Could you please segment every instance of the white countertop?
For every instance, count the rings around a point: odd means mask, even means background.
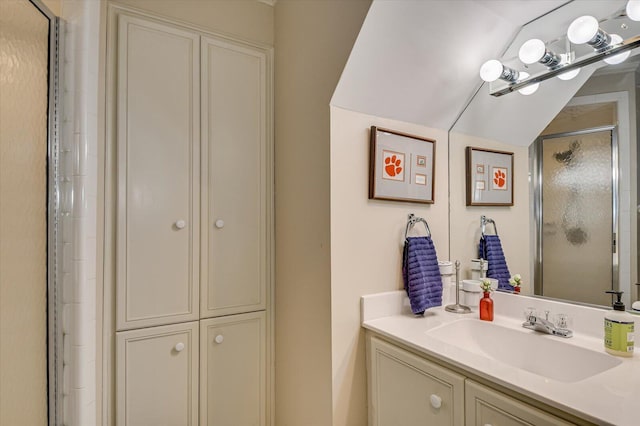
[[[484,378],[504,387],[594,423],[621,426],[640,426],[640,348],[636,348],[636,354],[632,358],[615,357],[623,362],[611,369],[577,382],[566,382],[556,381],[512,366],[489,357],[485,357],[464,349],[464,344],[455,346],[431,337],[425,333],[430,329],[461,319],[478,318],[477,308],[470,314],[457,314],[446,312],[443,307],[430,309],[422,316],[414,316],[408,307],[408,298],[403,290],[364,296],[361,301],[361,318],[363,327],[447,363],[471,374]],[[542,299],[496,292],[491,296],[494,300],[494,324],[520,330],[532,334],[531,338],[542,339],[562,339],[564,343],[604,353],[603,342],[603,324],[604,310]],[[574,335],[570,340],[521,328],[524,310],[529,306],[554,313],[566,313],[572,318]],[[636,321],[636,337],[640,332],[640,315]]]

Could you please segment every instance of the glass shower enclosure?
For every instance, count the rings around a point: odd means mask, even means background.
[[[61,348],[60,299],[57,275],[60,249],[58,235],[58,158],[56,101],[58,42],[58,20],[40,0],[0,0],[0,425],[62,425],[60,401],[62,366]]]
[[[609,305],[611,299],[604,291],[618,289],[618,252],[617,245],[618,223],[618,169],[616,127],[608,126],[566,133],[541,136],[535,143],[536,161],[533,177],[536,244],[534,272],[534,294],[596,305]]]

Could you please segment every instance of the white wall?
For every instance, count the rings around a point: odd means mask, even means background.
[[[276,422],[278,426],[312,426],[339,425],[332,418],[332,387],[333,381],[331,347],[332,311],[331,298],[330,179],[330,127],[329,102],[369,6],[369,0],[341,1],[280,1],[275,4],[275,51],[276,89],[275,96],[276,282]],[[356,304],[349,307],[357,316],[360,308]],[[358,422],[351,425],[366,424],[366,417]]]
[[[460,260],[464,278],[470,277],[470,259],[478,257],[478,244],[481,233],[480,226],[480,217],[484,215],[495,220],[510,273],[513,275],[519,273],[523,279],[522,293],[531,293],[534,288],[529,264],[531,257],[530,249],[529,214],[528,147],[513,146],[452,131],[449,137],[450,147],[449,173],[450,179],[450,213],[451,233],[450,238],[451,258]],[[514,206],[495,207],[475,206],[466,206],[465,146],[479,147],[510,152],[514,152]]]
[[[439,260],[447,260],[449,251],[447,131],[368,115],[331,107],[331,331],[334,425],[367,425],[367,399],[364,332],[360,324],[360,297],[366,294],[403,289],[401,272],[402,242],[409,212],[428,220]],[[368,199],[369,151],[369,128],[373,125],[436,140],[436,152],[434,205]]]

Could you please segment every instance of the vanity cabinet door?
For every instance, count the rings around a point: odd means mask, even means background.
[[[559,418],[530,406],[484,386],[467,379],[466,384],[466,400],[465,404],[466,418],[466,426],[489,426],[493,425],[508,426],[552,426],[573,425]]]
[[[371,426],[464,425],[464,377],[372,336],[369,341],[368,377],[369,381],[369,417]]]
[[[199,35],[171,26],[120,14],[118,20],[116,169],[117,183],[116,256],[117,330],[123,330],[195,320],[199,317],[199,231],[200,140]]]
[[[269,156],[267,136],[267,58],[264,51],[212,38],[203,37],[201,50],[202,64],[202,261],[201,272],[202,282],[201,317],[213,317],[266,309],[266,296],[267,280],[270,273],[268,269],[268,200],[270,173],[267,163]]]
[[[201,381],[200,388],[200,426],[239,425],[261,426],[266,424],[266,316],[264,312],[256,312],[209,319],[200,321],[200,339],[201,343],[200,362]]]
[[[116,426],[170,425],[198,426],[198,363],[199,349],[198,322],[187,323],[120,332],[116,333]]]

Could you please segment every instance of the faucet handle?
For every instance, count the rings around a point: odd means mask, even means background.
[[[528,321],[531,316],[535,316],[536,314],[536,309],[532,307],[527,307],[523,312],[525,320]]]
[[[570,317],[566,314],[562,313],[559,313],[554,316],[554,321],[553,321],[555,326],[560,329],[570,329],[572,324],[572,321]]]

